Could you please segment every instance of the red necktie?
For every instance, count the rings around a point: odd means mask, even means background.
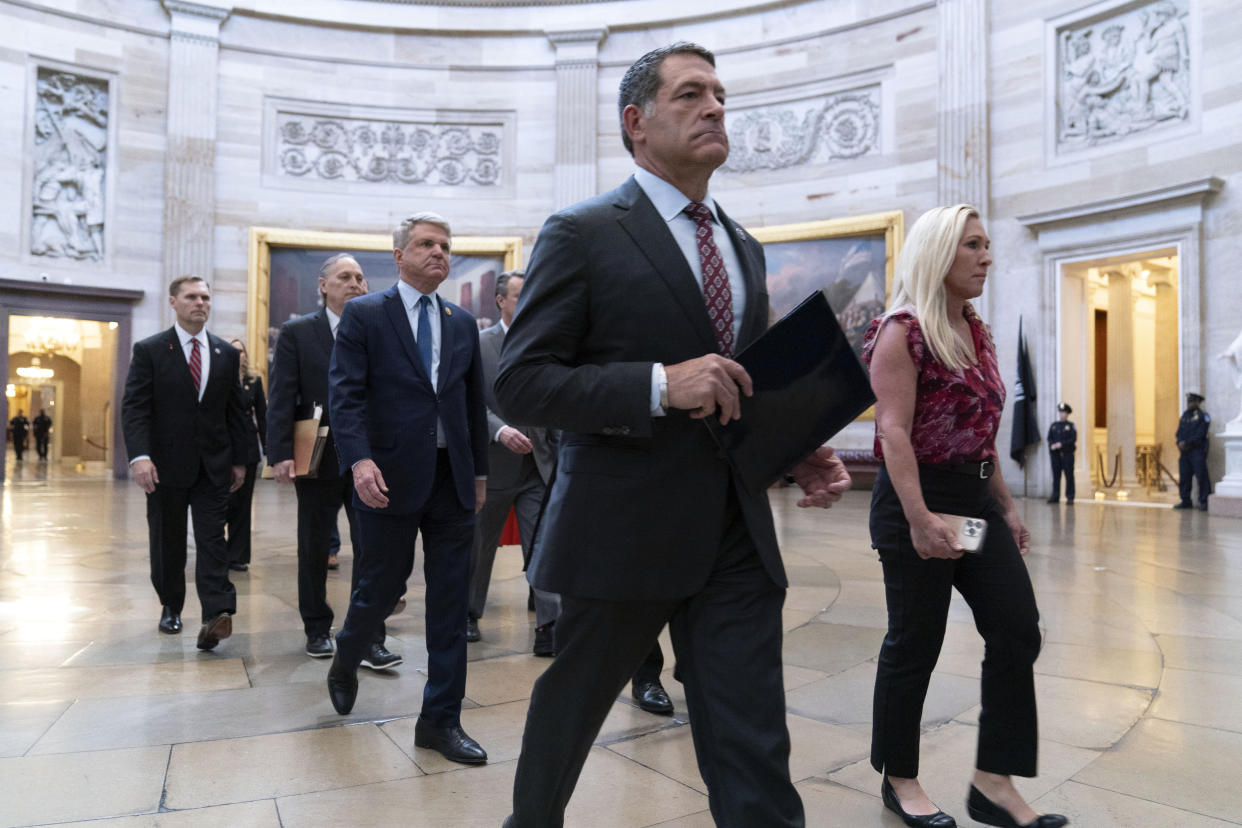
[[[712,225],[713,219],[711,211],[703,203],[691,201],[683,210],[696,222],[696,241],[700,257],[702,272],[702,286],[707,312],[717,339],[719,352],[726,357],[732,357],[734,343],[732,298],[728,275],[720,252],[715,242]]]
[[[197,338],[192,338],[192,348],[189,360],[189,368],[196,392],[201,391],[201,363],[200,346]]]

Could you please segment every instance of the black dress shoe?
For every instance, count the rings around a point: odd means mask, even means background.
[[[394,668],[403,662],[402,656],[388,651],[383,644],[373,643],[361,661],[361,665],[373,670],[384,670]]]
[[[632,691],[632,696],[642,710],[659,715],[673,715],[674,707],[668,695],[658,680],[640,680],[633,682]]]
[[[339,570],[340,567],[338,557],[335,555],[330,555],[327,562],[327,569],[335,571],[335,570]]]
[[[1193,509],[1193,504],[1188,501],[1184,501],[1178,503],[1173,506],[1174,509],[1178,510]]]
[[[535,638],[533,648],[533,655],[540,657],[553,657],[555,654],[555,636],[554,629],[555,621],[535,627]]]
[[[1055,505],[1059,503],[1059,497],[1051,497],[1046,500],[1046,503],[1050,504]]]
[[[161,619],[158,626],[160,633],[171,634],[176,634],[182,632],[182,622],[179,613],[172,610],[168,605],[162,607]]]
[[[1059,828],[1068,824],[1068,819],[1064,816],[1056,814],[1045,814],[1025,825],[1018,823],[1009,812],[989,799],[972,784],[968,797],[967,806],[970,817],[978,822],[1002,828]]]
[[[244,563],[237,562],[233,562],[228,565],[229,571],[242,572],[248,571],[248,564]]]
[[[906,825],[912,828],[956,828],[957,824],[952,816],[942,811],[938,811],[933,814],[921,815],[913,815],[905,812],[886,774],[882,783],[882,799],[885,807],[900,817]]]
[[[425,725],[420,717],[416,724],[414,744],[418,747],[436,750],[449,760],[465,764],[482,764],[487,762],[487,754],[481,746],[464,732],[460,725],[438,728]]]
[[[465,638],[467,642],[478,642],[481,638],[480,632],[477,619],[472,616],[468,616],[466,621]]]
[[[331,657],[335,652],[332,639],[326,634],[322,635],[308,636],[305,653],[313,658],[322,658]]]
[[[358,681],[356,671],[350,671],[341,666],[338,658],[334,658],[327,675],[327,681],[329,696],[332,704],[337,713],[344,715],[348,714],[352,709],[356,699],[358,688]]]
[[[214,649],[221,640],[231,636],[232,628],[231,615],[227,612],[222,612],[203,624],[198,635],[196,647],[201,650],[208,651]]]

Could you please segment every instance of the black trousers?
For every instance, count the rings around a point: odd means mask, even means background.
[[[1074,452],[1065,452],[1058,450],[1049,450],[1052,472],[1052,492],[1050,500],[1059,500],[1060,496],[1062,475],[1064,475],[1066,499],[1072,502],[1075,498],[1074,461]]]
[[[394,514],[358,509],[356,515],[364,555],[354,563],[361,571],[344,624],[337,638],[338,660],[345,669],[356,669],[376,631],[403,593],[413,566],[416,536],[421,533],[423,538],[428,669],[420,718],[434,728],[458,725],[466,678],[466,651],[465,628],[470,560],[476,515],[459,502],[446,451],[439,451],[432,494],[421,511],[410,514]]]
[[[184,606],[186,591],[184,571],[187,559],[187,507],[192,517],[196,549],[195,581],[204,622],[223,612],[236,613],[236,592],[228,577],[228,551],[224,533],[228,494],[228,484],[214,484],[200,466],[198,478],[190,488],[177,488],[158,483],[154,492],[147,495],[147,515],[149,530],[151,581],[162,604],[180,614]]]
[[[1202,506],[1206,506],[1211,487],[1208,475],[1207,462],[1207,448],[1196,448],[1181,452],[1179,458],[1179,492],[1181,501],[1188,504],[1192,502],[1193,480],[1198,479],[1198,503]]]
[[[26,439],[24,434],[19,437],[17,433],[14,432],[12,442],[16,458],[16,460],[22,460],[26,445]]]
[[[294,481],[298,504],[298,589],[299,609],[307,638],[328,635],[335,615],[327,602],[326,588],[332,532],[336,529],[340,509],[344,507],[349,525],[354,561],[351,573],[351,594],[357,587],[364,553],[354,507],[352,479],[348,475],[333,479],[300,478]],[[381,618],[372,638],[376,643],[383,643],[386,636],[385,624]]]
[[[982,552],[955,559],[922,559],[915,553],[901,505],[886,471],[882,467],[874,485],[870,523],[873,542],[883,566],[889,625],[879,656],[874,694],[871,762],[876,771],[903,778],[918,776],[920,727],[924,698],[943,642],[952,590],[956,588],[972,609],[977,630],[985,640],[976,768],[996,774],[1035,776],[1037,761],[1037,721],[1033,668],[1041,643],[1036,603],[1027,569],[1017,546],[983,480],[964,475],[920,467],[920,479],[925,500],[932,511],[986,518],[988,526]]]
[[[38,456],[47,459],[49,451],[49,434],[45,433],[41,434],[37,432],[35,434],[36,448]]]
[[[789,776],[790,740],[786,724],[781,655],[784,590],[770,580],[750,540],[735,501],[731,501],[726,532],[714,571],[702,591],[679,601],[611,601],[562,595],[563,610],[557,625],[557,656],[534,685],[514,785],[513,828],[561,828],[566,808],[594,740],[617,696],[647,655],[664,624],[668,623],[686,693],[699,771],[708,788],[711,813],[716,825],[752,828],[805,825],[803,806]]]
[[[229,494],[226,517],[229,562],[234,563],[249,564],[251,560],[251,525],[252,501],[258,462],[247,464],[245,478],[242,486],[237,490]]]

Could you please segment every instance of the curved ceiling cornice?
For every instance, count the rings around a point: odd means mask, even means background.
[[[808,0],[685,0],[673,4],[665,0],[467,0],[301,0],[297,3],[281,0],[209,0],[231,5],[235,13],[302,24],[409,32],[423,32],[496,34],[600,28],[618,31],[704,20],[733,18],[781,7],[802,5]]]

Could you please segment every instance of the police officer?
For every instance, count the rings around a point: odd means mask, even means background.
[[[12,440],[17,462],[21,461],[26,447],[27,435],[30,425],[29,420],[25,417],[24,411],[19,410],[16,416],[9,421],[12,433]]]
[[[1054,505],[1059,501],[1062,473],[1065,477],[1065,488],[1067,504],[1072,506],[1075,498],[1074,459],[1077,436],[1075,425],[1068,420],[1073,408],[1063,402],[1058,405],[1059,419],[1051,424],[1047,437],[1052,469],[1053,481],[1052,493],[1047,502]]]
[[[1179,463],[1179,482],[1180,502],[1174,506],[1175,510],[1192,508],[1192,477],[1198,478],[1199,510],[1207,511],[1207,500],[1210,489],[1206,459],[1208,448],[1208,431],[1211,420],[1210,415],[1199,408],[1205,397],[1192,392],[1187,394],[1187,410],[1182,414],[1176,436],[1177,444],[1180,452]]]

